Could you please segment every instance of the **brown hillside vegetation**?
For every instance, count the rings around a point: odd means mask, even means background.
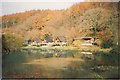
[[[117,32],[117,24],[118,22],[117,17],[118,19],[117,3],[108,2],[104,3],[100,2],[85,2],[83,3],[77,3],[73,5],[69,8],[65,10],[35,10],[27,11],[22,13],[18,13],[9,15],[6,15],[2,16],[2,22],[3,32],[8,32],[17,34],[21,35],[24,39],[28,38],[30,39],[34,39],[38,37],[42,39],[45,35],[46,34],[50,35],[54,38],[58,36],[63,36],[67,37],[68,41],[71,42],[75,37],[88,36],[94,36],[93,32],[91,29],[92,27],[96,27],[97,31],[96,33],[98,38],[104,37],[105,41],[107,39],[115,39],[116,42],[117,36],[116,38],[117,33],[114,32]],[[110,36],[107,36],[107,34],[110,34]],[[102,41],[104,41],[103,39]],[[113,37],[115,38],[112,38]]]
[[[120,75],[118,73],[119,60],[118,59],[119,55],[118,46],[118,22],[119,16],[118,7],[118,3],[112,2],[83,2],[79,3],[75,3],[70,7],[66,9],[58,10],[32,10],[20,13],[13,14],[1,16],[2,22],[0,19],[0,24],[2,24],[2,29],[0,29],[0,32],[2,32],[2,37],[0,37],[0,40],[2,40],[2,79],[13,78],[36,78],[40,79],[45,78],[62,78],[60,79],[67,78],[76,78],[106,79],[118,79]],[[96,0],[94,1],[100,1]]]

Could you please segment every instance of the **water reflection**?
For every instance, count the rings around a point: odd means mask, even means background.
[[[77,50],[64,50],[50,49],[35,49],[37,50],[33,49],[24,49],[21,51],[29,54],[39,54],[40,56],[48,58],[49,57],[55,57],[55,55],[59,55],[59,57],[74,57],[74,54],[81,51]]]
[[[24,78],[55,78],[70,77],[74,77],[70,75],[73,75],[79,71],[81,71],[80,66],[80,64],[84,61],[81,58],[82,55],[80,51],[78,50],[66,50],[50,49],[23,49],[21,53],[20,54],[18,53],[10,54],[4,59],[3,60],[3,75],[4,77],[21,78],[21,77]],[[59,57],[53,56],[56,54],[60,55]],[[76,68],[75,70],[73,69]],[[75,66],[77,67],[74,67]]]

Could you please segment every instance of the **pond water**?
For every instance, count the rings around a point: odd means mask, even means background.
[[[83,55],[80,50],[71,50],[53,49],[23,49],[22,52],[16,52],[8,54],[3,56],[2,61],[2,68],[3,78],[93,78],[97,76],[98,77],[99,77],[98,73],[94,72],[88,68],[91,64],[87,63],[88,67],[85,67],[86,64],[85,63],[84,59],[82,59]],[[58,55],[60,56],[56,56],[56,54]]]
[[[22,52],[11,53],[3,56],[3,65],[2,63],[3,71],[3,77],[6,78],[28,78],[30,77],[35,78],[33,77],[38,78],[57,78],[55,77],[59,78],[63,77],[62,73],[66,68],[70,62],[75,61],[82,61],[82,60],[78,58],[79,59],[74,59],[74,55],[72,54],[79,54],[79,50],[66,50],[50,49],[23,49]],[[60,56],[55,56],[53,55],[57,55],[56,54]]]
[[[46,58],[55,57],[55,54],[57,56],[58,54],[58,57],[63,58],[70,57],[74,57],[76,53],[77,54],[81,54],[81,51],[79,50],[69,50],[55,49],[48,49],[45,48],[41,49],[23,49],[22,52],[30,54],[32,54],[36,55],[41,58],[42,56],[42,58]]]

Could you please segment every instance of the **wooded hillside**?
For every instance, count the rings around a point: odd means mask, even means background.
[[[100,2],[99,3],[95,2],[85,2],[83,3],[77,3],[73,5],[69,8],[65,10],[35,10],[27,11],[22,13],[18,13],[9,15],[6,15],[2,16],[2,20],[1,25],[2,23],[3,32],[8,33],[15,34],[21,36],[24,40],[27,39],[31,39],[33,40],[37,38],[44,38],[47,33],[49,35],[54,38],[53,39],[57,37],[58,36],[65,36],[70,44],[74,39],[75,38],[85,36],[89,36],[99,38],[102,47],[103,46],[104,48],[104,45],[109,44],[109,46],[112,46],[117,44],[117,42],[118,36],[117,38],[118,32],[118,10],[117,12],[118,7],[118,3],[109,2],[104,3]]]

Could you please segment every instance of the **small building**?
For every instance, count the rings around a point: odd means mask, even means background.
[[[32,40],[28,39],[25,39],[24,41],[25,45],[26,43],[27,45],[32,43]]]
[[[67,42],[66,37],[62,36],[59,36],[55,39],[59,42]]]
[[[44,40],[40,38],[36,38],[35,40],[34,38],[34,43],[38,46],[42,45],[40,44],[43,43]]]
[[[55,41],[55,43],[61,45],[61,46],[65,46],[67,44],[67,40],[66,37],[62,36],[58,36]]]
[[[45,39],[46,43],[50,43],[54,41],[53,40],[52,37],[48,36],[49,37],[45,37]]]
[[[41,43],[43,40],[44,39],[36,38],[34,41],[37,43]]]
[[[93,45],[94,39],[93,37],[81,37],[81,41],[84,42],[80,45]]]
[[[82,46],[83,45],[88,46],[93,44],[94,40],[94,38],[92,37],[82,37],[78,38],[74,38],[74,42],[76,40],[80,40]]]
[[[46,36],[44,39],[44,40],[41,45],[42,46],[53,46],[54,44],[53,40],[51,36]]]

